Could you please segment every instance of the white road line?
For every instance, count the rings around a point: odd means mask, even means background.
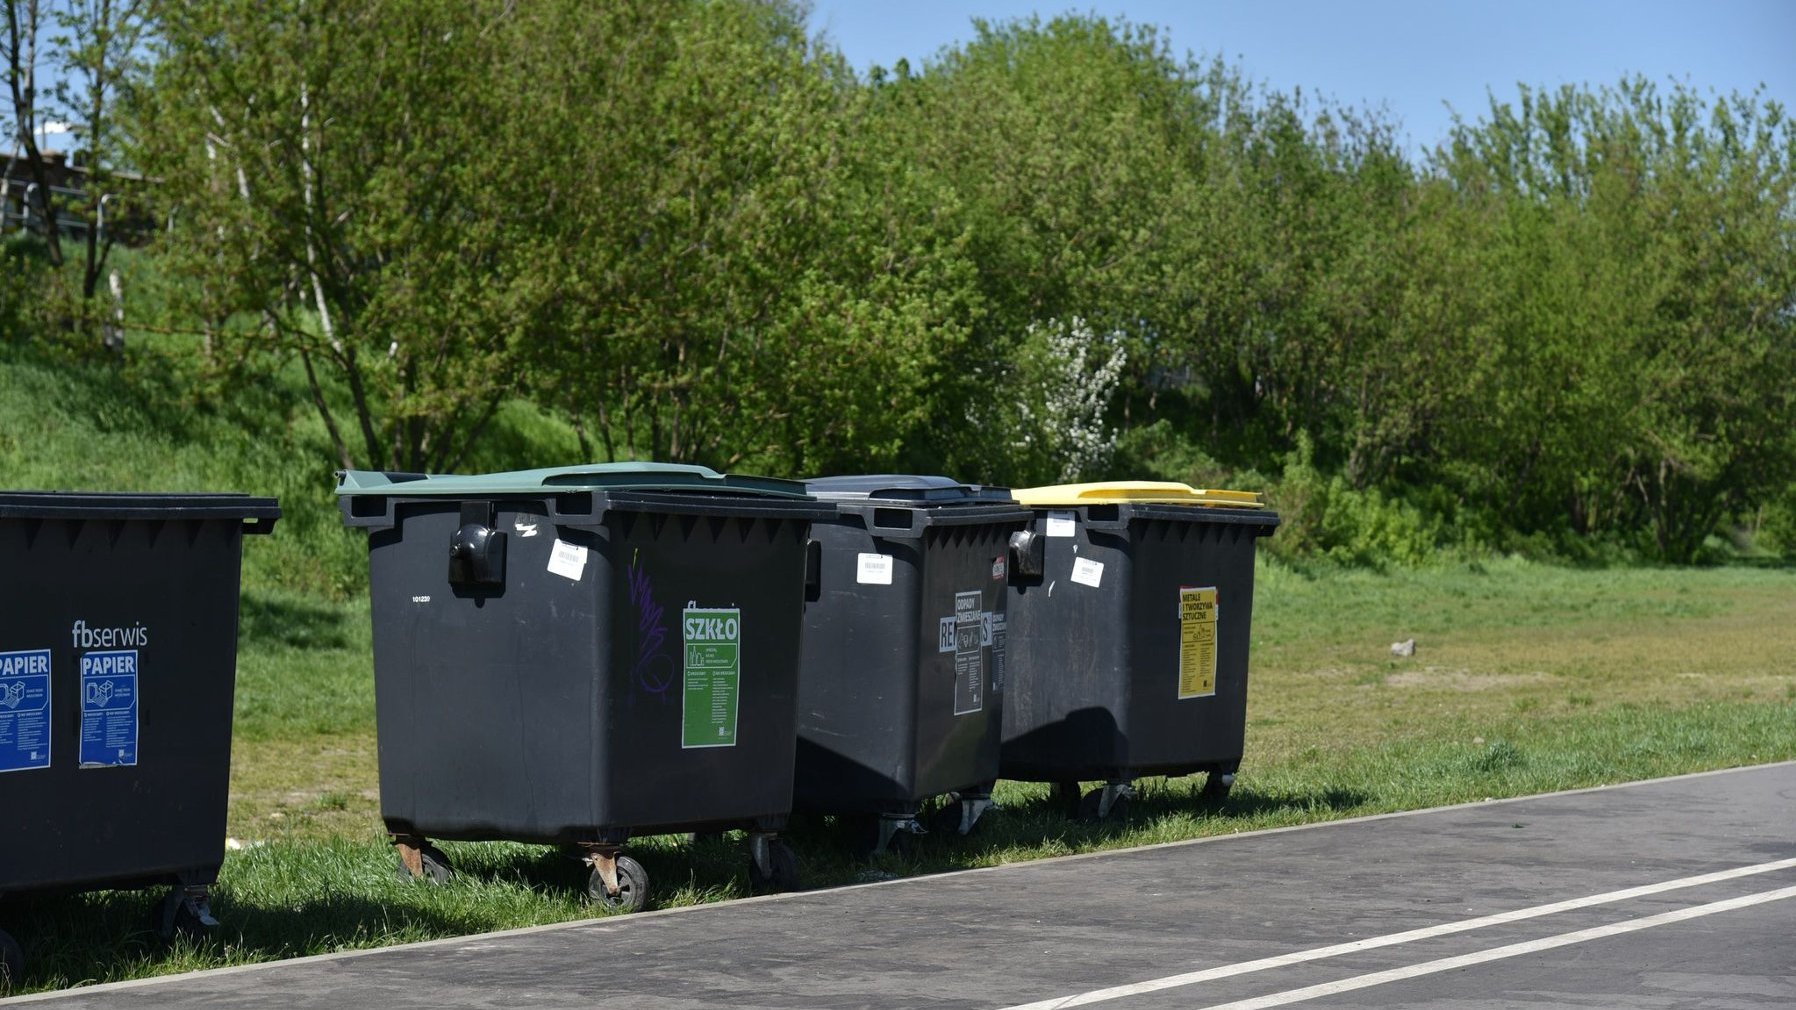
[[[1005,1007],[1000,1010],[1058,1010],[1345,955],[1539,917],[1748,876],[1796,868],[1796,857],[1708,873],[1431,926],[1412,930],[1185,973],[1041,1001]]]
[[[1615,923],[1418,964],[1208,1007],[1203,1010],[1263,1010],[1324,996],[1337,994],[1594,940],[1602,939],[1654,927],[1726,912],[1796,896],[1796,885]]]

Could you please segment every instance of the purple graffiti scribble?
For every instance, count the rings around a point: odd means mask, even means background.
[[[638,686],[650,693],[665,698],[675,683],[673,658],[664,651],[668,633],[664,618],[664,608],[653,599],[653,584],[647,573],[638,567],[637,560],[633,557],[629,574],[629,596],[637,614],[637,656],[632,669],[632,677]]]

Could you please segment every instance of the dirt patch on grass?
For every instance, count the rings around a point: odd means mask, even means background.
[[[1461,669],[1449,669],[1429,666],[1418,670],[1406,670],[1389,674],[1382,682],[1388,687],[1427,687],[1444,688],[1460,691],[1483,691],[1504,689],[1542,683],[1550,678],[1542,670],[1523,673],[1484,673]]]
[[[249,840],[270,838],[320,840],[335,836],[363,836],[379,830],[375,737],[371,733],[321,736],[284,740],[242,741],[235,744],[228,820],[231,837]]]

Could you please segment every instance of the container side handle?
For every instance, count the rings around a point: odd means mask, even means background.
[[[395,498],[385,495],[354,494],[340,496],[339,502],[345,526],[350,528],[389,529],[396,525],[395,508]]]
[[[1087,531],[1124,532],[1128,529],[1132,517],[1128,509],[1115,504],[1098,504],[1085,506],[1082,524]]]
[[[820,542],[813,539],[807,539],[805,559],[805,601],[814,602],[820,598],[821,586],[822,551]]]
[[[880,506],[872,504],[843,503],[837,505],[838,514],[856,516],[871,535],[891,539],[921,539],[929,518],[924,509],[898,506]]]

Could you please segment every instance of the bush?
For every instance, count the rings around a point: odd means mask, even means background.
[[[1446,525],[1402,500],[1388,497],[1375,489],[1360,490],[1350,487],[1341,476],[1324,476],[1313,463],[1313,444],[1307,434],[1300,434],[1298,449],[1290,455],[1280,478],[1268,489],[1268,501],[1281,515],[1281,527],[1266,545],[1269,552],[1282,558],[1321,558],[1343,564],[1380,568],[1386,565],[1415,566],[1439,560],[1444,553],[1456,557],[1463,551],[1447,546]]]
[[[0,236],[0,341],[22,342],[32,336],[38,328],[40,294],[48,278],[49,267],[40,244],[35,238],[19,234]]]
[[[1796,559],[1796,482],[1787,486],[1783,493],[1762,508],[1758,519],[1755,546],[1763,550],[1787,559]]]

